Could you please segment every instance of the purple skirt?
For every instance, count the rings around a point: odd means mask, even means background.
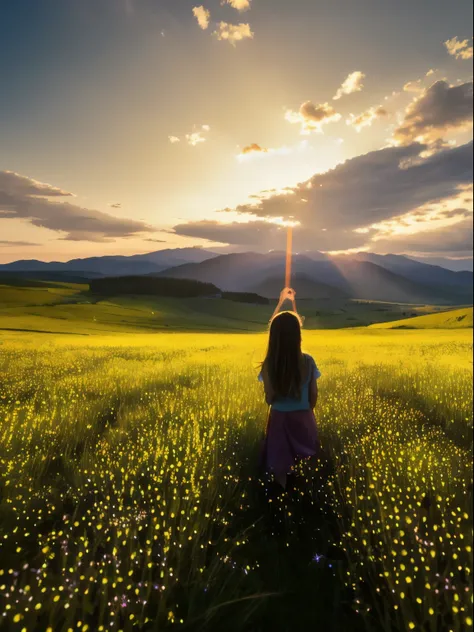
[[[268,417],[266,433],[262,453],[262,465],[265,470],[274,474],[275,479],[285,488],[287,475],[298,459],[304,459],[319,454],[321,449],[318,434],[314,413],[312,410],[306,410],[286,412],[271,409]]]

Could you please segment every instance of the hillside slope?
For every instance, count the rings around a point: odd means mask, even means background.
[[[461,288],[466,289],[472,286],[472,272],[466,271],[455,271],[444,268],[438,265],[419,262],[411,259],[402,255],[380,255],[372,253],[357,253],[355,254],[343,257],[340,259],[353,259],[370,262],[394,273],[401,275],[410,280],[432,287],[442,287]]]
[[[99,279],[95,279],[90,282],[90,294],[102,296],[144,295],[181,298],[189,298],[193,297],[215,295],[220,293],[220,289],[213,284],[187,279],[172,279],[164,277],[148,276],[118,276],[114,277],[107,277]]]
[[[318,282],[311,279],[304,275],[295,274],[292,279],[292,286],[295,290],[299,299],[333,299],[348,298],[347,293],[340,289],[325,283]],[[251,287],[251,291],[268,298],[276,300],[279,296],[282,288],[282,281],[280,276],[276,277],[272,276]]]
[[[220,298],[194,297],[181,298],[147,295],[93,295],[86,284],[44,283],[33,281],[28,288],[26,279],[20,279],[18,283],[0,284],[0,334],[10,331],[22,332],[29,331],[90,335],[132,332],[152,333],[158,331],[265,331],[276,303],[274,299],[262,299],[255,295],[229,295],[223,291]],[[335,329],[349,327],[365,327],[374,323],[392,321],[438,311],[437,307],[360,301],[336,296],[317,300],[300,300],[299,308],[305,319],[305,329]]]
[[[473,327],[473,307],[420,316],[392,322],[382,323],[371,325],[371,328],[396,329],[465,329]]]

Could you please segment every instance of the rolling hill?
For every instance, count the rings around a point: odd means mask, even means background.
[[[153,333],[161,331],[257,331],[265,329],[272,308],[264,305],[251,305],[230,300],[210,300],[201,297],[183,298],[156,296],[96,296],[89,293],[87,285],[59,285],[25,287],[0,285],[0,335],[9,332],[25,333],[30,332],[49,334],[69,334],[85,336],[122,334],[127,333]]]
[[[145,296],[157,298],[196,298],[201,297],[209,299],[222,299],[230,301],[261,305],[269,305],[269,300],[255,293],[222,292],[220,288],[212,284],[194,280],[151,276],[142,276],[108,277],[91,280],[89,284],[90,295],[104,297],[120,297],[127,296],[132,297]]]
[[[297,292],[298,299],[305,299],[324,300],[348,298],[348,294],[342,290],[338,288],[325,283],[315,281],[304,275],[297,274],[293,276],[292,284]],[[279,296],[282,288],[282,279],[280,275],[278,276],[270,277],[251,287],[251,291],[263,296],[276,300]]]
[[[205,283],[198,281],[186,279],[179,280],[162,277],[138,276],[127,276],[123,277],[108,277],[92,280],[89,285],[91,295],[105,296],[142,295],[167,297],[186,298],[216,295],[220,293],[220,289],[210,283]]]
[[[472,307],[426,315],[390,322],[371,325],[371,328],[396,329],[461,329],[473,327],[473,309]]]
[[[88,284],[73,284],[33,281],[28,287],[28,281],[22,279],[20,283],[0,284],[0,335],[8,331],[90,335],[139,332],[150,333],[161,331],[266,331],[275,303],[250,294],[221,293],[212,298],[205,296],[189,296],[181,298],[146,294],[141,295],[120,293],[136,289],[119,286],[117,295],[110,286],[108,295],[90,293]],[[394,321],[440,310],[432,306],[409,306],[401,304],[358,301],[338,297],[326,299],[307,300],[299,304],[299,308],[305,319],[305,329],[332,329],[362,327],[376,323]],[[144,277],[147,282],[162,281],[151,277]]]

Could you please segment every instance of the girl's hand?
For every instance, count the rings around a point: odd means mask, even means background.
[[[292,303],[293,312],[297,312],[296,307],[296,303],[295,299],[296,293],[292,288],[287,287],[282,290],[280,294],[280,299],[270,320],[270,323],[273,319],[279,312],[283,303],[287,300],[290,300]]]
[[[281,291],[280,298],[280,303],[282,303],[286,300],[288,300],[293,301],[295,297],[295,293],[293,289],[289,288],[285,288]]]

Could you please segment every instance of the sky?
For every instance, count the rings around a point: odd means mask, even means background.
[[[192,246],[264,251],[283,248],[287,224],[294,226],[294,246],[297,251],[402,253],[418,257],[472,258],[472,1],[464,0],[222,0],[9,0],[0,3],[0,264],[19,259],[61,260],[114,254],[129,255],[162,249]]]

